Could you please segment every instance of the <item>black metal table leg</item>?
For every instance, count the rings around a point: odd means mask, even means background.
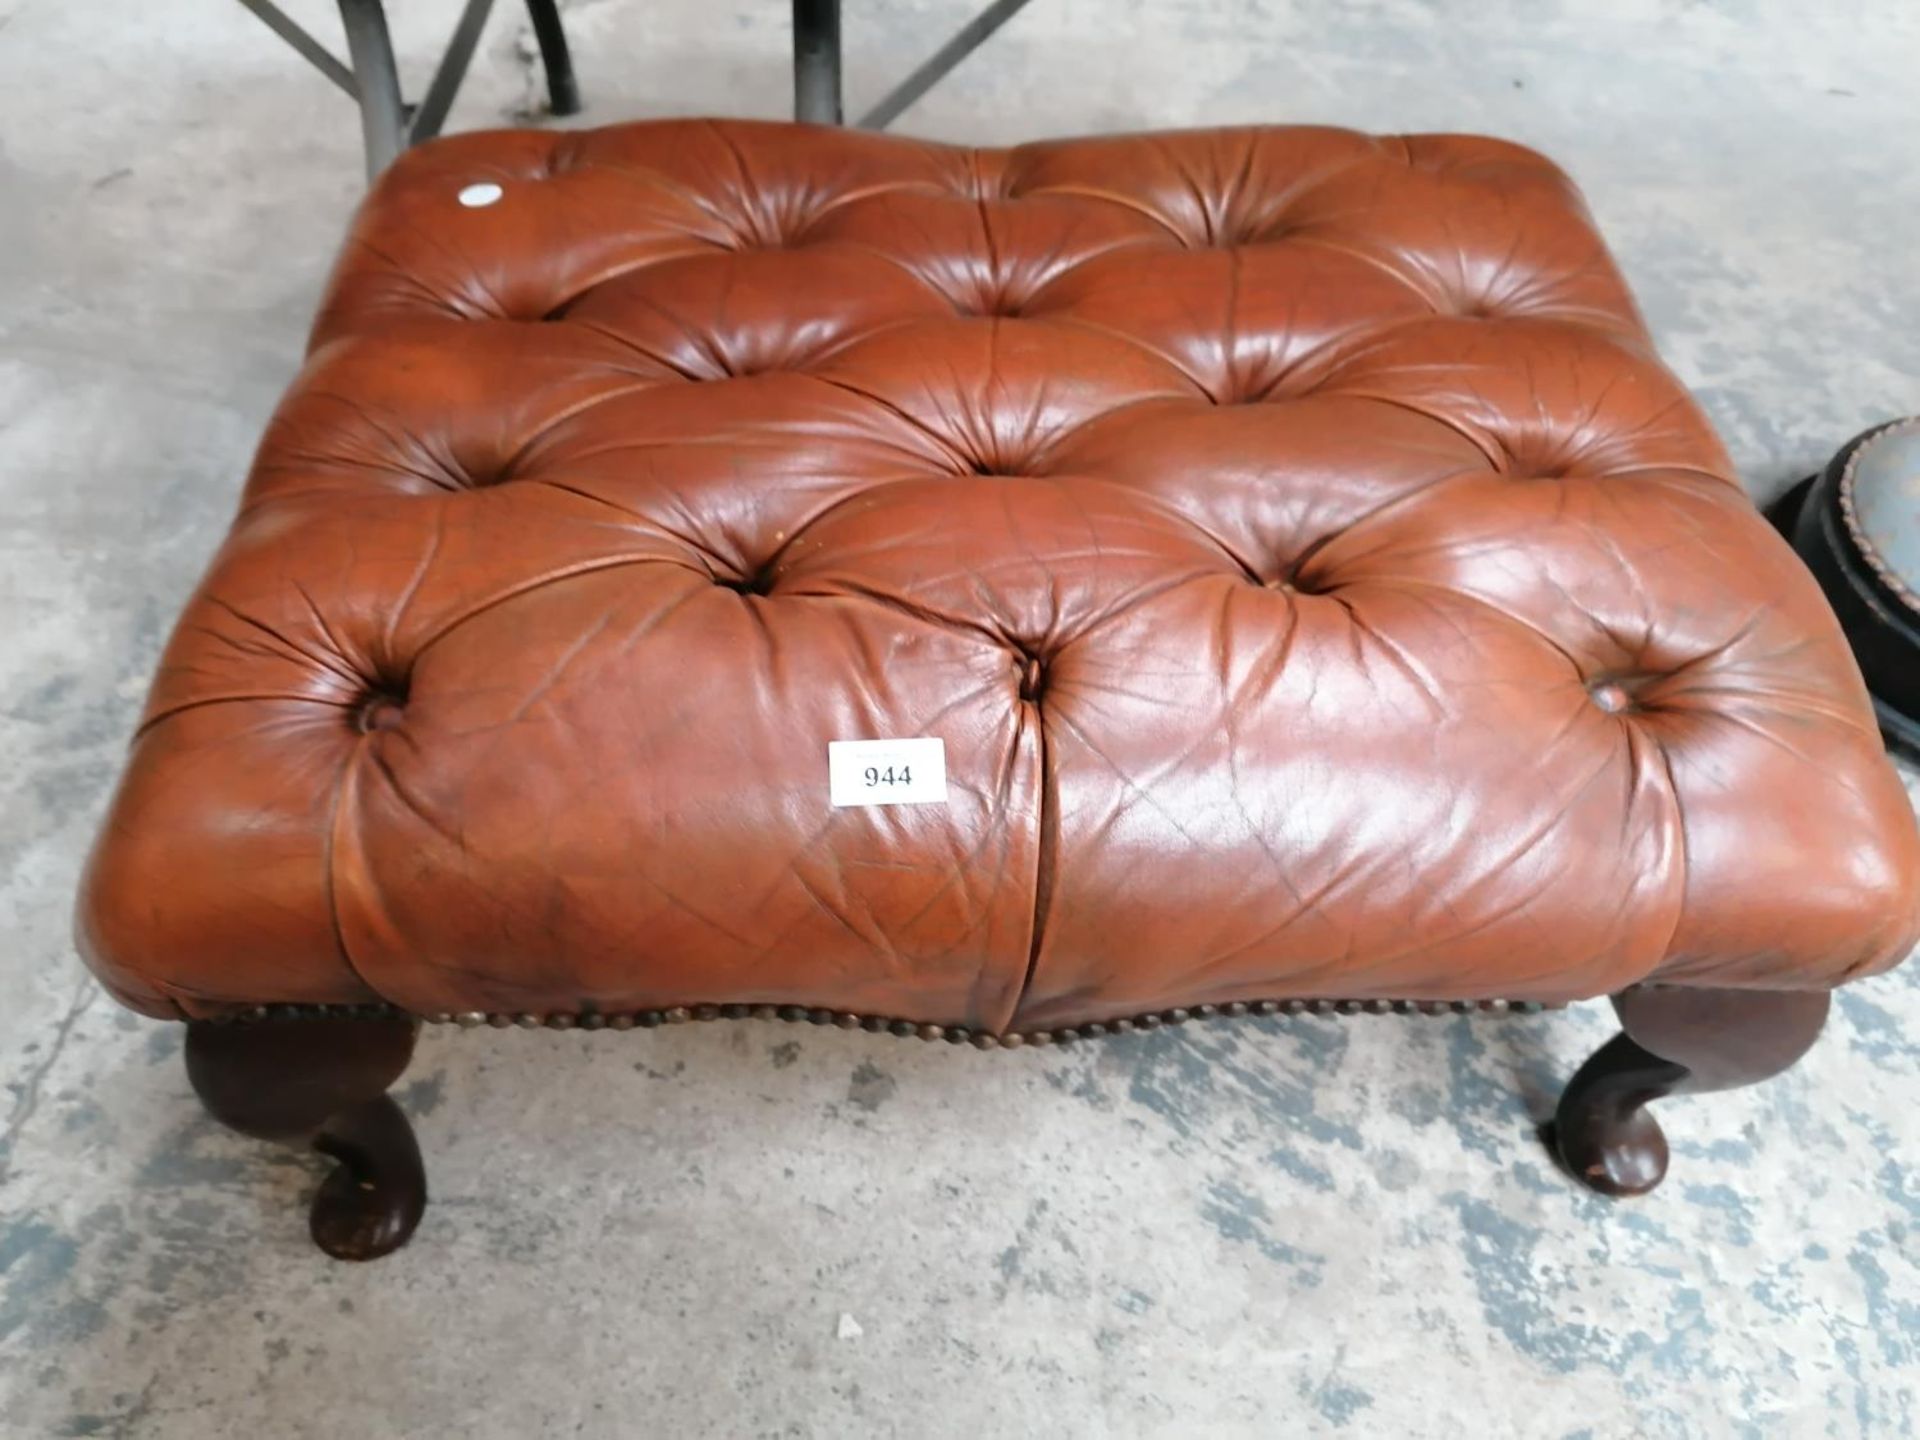
[[[882,130],[907,109],[1026,5],[1029,0],[994,0],[857,121],[860,128]]]
[[[352,71],[290,17],[270,0],[239,0],[242,4],[320,72],[358,103],[359,89]]]
[[[369,179],[377,177],[408,144],[408,118],[402,97],[391,40],[381,0],[338,0],[357,86]]]
[[[475,52],[492,0],[467,0],[425,97],[417,107],[408,107],[403,98],[382,0],[338,0],[352,61],[351,72],[271,0],[240,1],[360,104],[369,178],[378,176],[407,145],[439,133]],[[803,122],[843,124],[841,18],[840,0],[792,0],[795,117]],[[861,118],[861,127],[883,129],[1023,8],[1030,0],[990,0],[988,5]],[[569,116],[581,110],[581,99],[557,0],[526,0],[527,11],[541,52],[552,114]]]
[[[413,143],[437,136],[464,80],[492,5],[492,0],[469,0],[463,10],[424,97],[410,118],[407,141]]]
[[[581,100],[565,33],[555,0],[527,0],[527,8],[541,54],[546,76],[551,114],[563,116],[578,113],[581,108]]]
[[[839,0],[793,0],[795,119],[835,125],[842,123],[840,9]]]
[[[410,144],[439,133],[474,57],[493,0],[466,0],[424,97],[416,107],[405,103],[382,0],[338,0],[352,66],[345,65],[271,0],[240,0],[243,5],[359,104],[369,179],[376,177]],[[576,114],[582,105],[556,0],[527,0],[527,7],[544,62],[552,111],[557,115]]]
[[[420,140],[432,140],[447,121],[447,114],[465,79],[489,13],[493,8],[493,0],[467,0],[467,6],[455,26],[426,91],[407,128],[407,144],[419,144]]]

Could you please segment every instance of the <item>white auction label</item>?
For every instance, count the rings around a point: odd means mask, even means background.
[[[833,807],[947,803],[944,741],[936,736],[883,740],[841,740],[828,743],[830,802]]]

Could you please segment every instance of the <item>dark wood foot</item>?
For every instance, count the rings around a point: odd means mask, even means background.
[[[1766,1079],[1791,1067],[1817,1040],[1830,1006],[1830,992],[1753,991],[1643,986],[1612,997],[1624,1031],[1596,1052],[1571,1080],[1557,1108],[1554,1126],[1555,1148],[1567,1169],[1590,1188],[1613,1197],[1644,1194],[1659,1184],[1668,1169],[1668,1146],[1659,1124],[1644,1107],[1665,1096],[1734,1088]]]
[[[310,1216],[312,1238],[326,1253],[339,1259],[369,1260],[391,1253],[409,1239],[424,1212],[426,1189],[422,1159],[408,1119],[386,1092],[405,1070],[419,1029],[416,1021],[384,1018],[274,1019],[232,1023],[193,1022],[189,1025],[184,1054],[190,1082],[210,1114],[231,1128],[251,1136],[309,1147],[339,1162],[315,1195]]]

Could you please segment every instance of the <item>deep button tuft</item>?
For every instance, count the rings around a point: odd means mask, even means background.
[[[1495,463],[1496,471],[1512,482],[1541,481],[1558,482],[1580,475],[1596,475],[1596,467],[1581,465],[1579,454],[1571,454],[1565,444],[1548,443],[1537,445],[1501,445]]]
[[[815,215],[799,216],[755,217],[735,231],[732,244],[727,247],[736,253],[801,249],[812,243],[809,236],[821,217]]]
[[[569,174],[579,167],[582,162],[582,151],[580,142],[573,136],[563,132],[555,137],[555,142],[532,178],[550,179]]]
[[[1637,712],[1647,708],[1641,701],[1639,693],[1651,677],[1623,677],[1615,676],[1593,681],[1588,687],[1590,698],[1597,707],[1608,714],[1624,714]]]
[[[404,720],[407,695],[403,688],[384,688],[370,693],[353,712],[354,723],[360,734],[399,729]]]
[[[977,293],[954,303],[954,314],[966,319],[1019,319],[1028,317],[1031,297],[1016,295],[1005,288],[991,293]]]
[[[1046,679],[1045,666],[1038,656],[1022,655],[1021,660],[1021,675],[1018,695],[1023,702],[1038,703],[1044,694]]]
[[[1211,394],[1207,397],[1215,407],[1251,406],[1265,403],[1270,393],[1269,388],[1257,385],[1230,384],[1221,394]]]
[[[462,470],[457,472],[465,481],[465,488],[469,490],[487,489],[506,484],[516,478],[516,473],[510,463],[501,463],[498,468],[480,471]]]
[[[766,595],[771,591],[772,577],[764,568],[745,575],[714,575],[714,582],[718,587],[731,590],[742,595]]]
[[[1297,365],[1276,375],[1267,376],[1230,374],[1218,395],[1209,392],[1206,398],[1216,408],[1278,404],[1337,393],[1327,387],[1328,377],[1321,369],[1308,365]]]
[[[1304,557],[1286,566],[1270,580],[1261,582],[1265,588],[1289,595],[1309,595],[1321,593],[1333,587],[1323,582],[1319,583],[1303,580],[1300,572],[1305,562]]]
[[[1028,462],[981,457],[974,457],[968,461],[969,473],[975,476],[990,478],[1016,478],[1036,473]]]

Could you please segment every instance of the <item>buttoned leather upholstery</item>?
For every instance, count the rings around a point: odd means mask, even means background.
[[[1574,999],[1654,979],[1715,986],[1824,987],[1894,964],[1915,937],[1920,841],[1839,630],[1802,566],[1751,507],[1699,409],[1661,363],[1575,190],[1539,155],[1495,140],[1278,128],[1090,139],[990,151],[786,125],[669,121],[590,132],[466,134],[407,153],[366,200],[338,261],[303,368],[265,434],[234,527],[169,644],[81,899],[82,948],[120,998],[149,1013],[209,1015],[248,1002],[390,1002],[413,1011],[601,1012],[703,1002],[804,1003],[996,1031],[1255,996]],[[912,735],[945,740],[948,804],[830,808],[827,742]]]

